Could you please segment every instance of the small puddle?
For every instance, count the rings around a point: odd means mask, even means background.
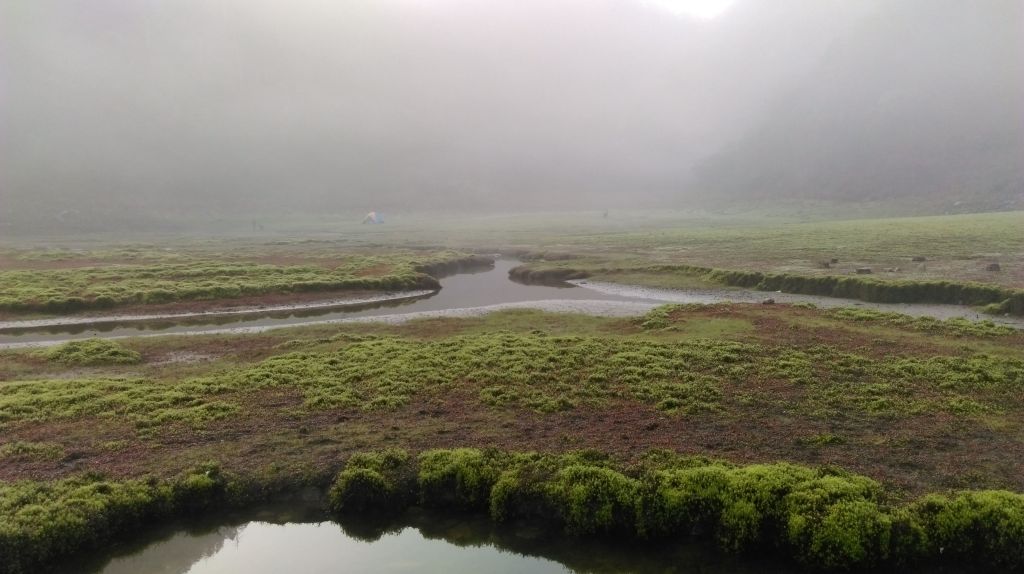
[[[498,259],[491,269],[464,272],[441,279],[441,291],[388,294],[378,299],[358,301],[331,301],[253,310],[192,314],[187,316],[165,315],[144,318],[139,316],[101,318],[71,317],[29,322],[0,322],[0,349],[50,345],[70,340],[94,337],[110,338],[172,334],[181,335],[254,333],[285,327],[363,321],[398,323],[419,318],[476,316],[499,310],[527,308],[556,312],[584,313],[607,316],[636,316],[664,303],[760,302],[770,297],[779,303],[810,303],[822,307],[854,307],[945,319],[957,317],[973,320],[987,320],[1024,329],[1024,318],[987,316],[969,307],[954,305],[870,303],[847,299],[735,289],[676,290],[647,288],[587,280],[575,281],[559,286],[516,283],[509,279],[507,272],[521,262],[510,259]]]

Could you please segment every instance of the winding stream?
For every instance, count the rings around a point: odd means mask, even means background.
[[[769,297],[780,303],[811,303],[823,307],[854,307],[945,319],[957,317],[975,320],[988,320],[1024,329],[1024,318],[987,316],[969,307],[955,305],[870,303],[840,298],[765,292],[731,288],[688,290],[655,289],[588,280],[574,281],[560,286],[520,284],[508,279],[508,271],[520,262],[509,259],[498,259],[491,269],[464,272],[441,279],[442,290],[383,294],[378,297],[356,300],[336,300],[261,308],[200,313],[93,317],[76,316],[39,320],[0,322],[0,349],[51,345],[75,339],[95,337],[112,338],[137,336],[253,333],[286,327],[359,321],[379,321],[397,323],[419,318],[476,316],[503,309],[529,308],[555,312],[571,312],[610,316],[632,316],[641,314],[660,304],[675,303],[760,302]]]

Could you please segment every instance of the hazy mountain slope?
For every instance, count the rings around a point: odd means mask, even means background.
[[[922,200],[921,207],[927,211],[1024,207],[1024,8],[1024,4],[1013,0],[967,3],[954,0],[917,0],[886,4],[877,15],[838,41],[813,73],[776,106],[775,112],[758,128],[698,166],[696,188],[703,196],[728,201],[743,199],[808,198],[857,201],[893,199],[904,201]]]

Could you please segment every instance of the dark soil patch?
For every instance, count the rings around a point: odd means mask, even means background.
[[[1014,433],[996,433],[977,422],[939,413],[897,419],[855,418],[827,421],[810,419],[787,412],[784,401],[721,413],[695,415],[667,414],[647,405],[626,401],[550,414],[517,409],[492,409],[481,404],[474,388],[422,396],[394,412],[374,412],[346,409],[305,412],[299,392],[293,389],[272,389],[223,399],[243,404],[243,414],[196,429],[179,424],[166,426],[151,438],[141,439],[129,423],[103,418],[24,425],[7,433],[7,439],[62,444],[68,456],[56,461],[17,461],[0,467],[0,479],[49,479],[84,471],[97,471],[121,478],[149,473],[169,476],[206,460],[218,460],[227,468],[242,472],[261,472],[272,466],[334,470],[352,452],[399,446],[413,451],[464,446],[559,452],[588,448],[599,449],[629,462],[651,448],[665,448],[688,454],[716,457],[742,463],[787,461],[812,465],[833,464],[877,479],[909,495],[952,488],[1005,488],[1024,491],[1024,444]],[[829,433],[843,438],[839,443],[816,446],[797,439]]]

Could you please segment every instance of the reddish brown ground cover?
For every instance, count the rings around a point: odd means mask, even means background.
[[[925,410],[898,416],[876,416],[852,409],[825,417],[809,414],[804,403],[812,389],[781,377],[755,376],[725,383],[718,410],[691,413],[661,411],[649,403],[619,397],[598,405],[582,404],[561,412],[543,413],[512,405],[492,408],[480,400],[480,384],[457,385],[415,393],[409,403],[392,410],[370,411],[359,408],[307,409],[301,390],[290,386],[218,395],[217,399],[241,405],[238,414],[195,427],[174,421],[146,433],[124,418],[101,416],[6,425],[0,444],[19,442],[59,444],[63,452],[57,457],[9,456],[0,465],[0,480],[51,479],[88,470],[118,477],[173,474],[212,459],[229,469],[246,473],[335,469],[352,452],[391,447],[420,451],[432,448],[470,446],[559,452],[595,448],[628,461],[655,447],[745,463],[787,461],[815,465],[835,465],[872,477],[907,495],[956,488],[1003,488],[1024,492],[1024,430],[1015,415],[1022,405],[1008,403],[998,415],[961,416],[944,410]],[[676,331],[647,332],[631,320],[609,319],[592,326],[598,336],[686,340],[688,328],[710,319],[737,319],[753,326],[725,337],[782,349],[825,345],[876,360],[893,357],[969,356],[994,350],[1024,358],[1024,334],[996,337],[977,337],[918,332],[913,329],[869,326],[830,319],[820,310],[784,306],[724,305],[675,313]],[[324,340],[325,328],[262,336],[150,339],[136,343],[145,360],[141,366],[79,370],[78,377],[129,373],[172,383],[179,377],[222,372],[294,349],[285,340],[305,341],[299,347],[313,350],[334,348],[343,343]],[[356,325],[345,327],[349,332],[387,334],[419,340],[433,340],[502,325],[500,319],[435,320],[402,326]],[[0,369],[0,379],[26,379],[55,367],[27,353],[7,353],[10,369]],[[184,365],[165,359],[184,352],[207,357]],[[920,386],[916,399],[939,398],[938,391]]]

